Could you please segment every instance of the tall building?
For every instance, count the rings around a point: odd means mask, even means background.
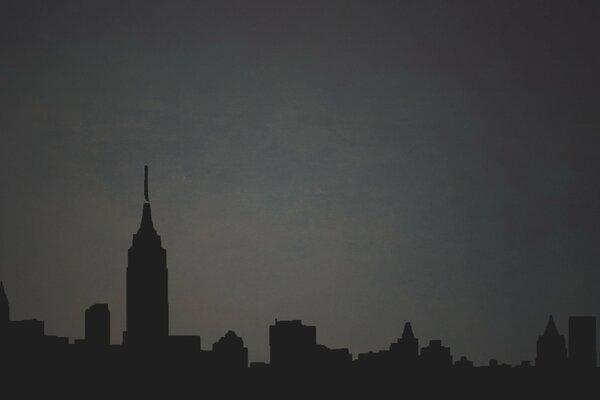
[[[596,368],[597,364],[596,335],[596,318],[592,316],[573,316],[569,318],[569,347],[568,349],[569,365],[574,368],[583,369],[591,369]]]
[[[537,344],[536,366],[543,368],[560,368],[565,366],[567,361],[567,355],[565,337],[559,334],[552,316],[550,316],[544,334],[538,337]]]
[[[166,264],[166,250],[162,248],[161,239],[153,225],[151,210],[148,193],[148,170],[145,166],[144,192],[145,198],[140,226],[133,238],[132,245],[128,251],[128,260],[126,290],[126,329],[123,340],[124,344],[129,347],[150,346],[167,346],[169,331],[168,278],[168,272]]]
[[[10,319],[10,312],[8,300],[2,281],[0,281],[0,334],[6,331],[8,327]]]
[[[404,327],[402,337],[395,342],[391,344],[389,350],[392,362],[396,365],[402,367],[407,367],[414,366],[418,360],[418,340],[414,335],[410,322],[407,322]]]
[[[280,321],[275,320],[275,325],[270,325],[269,330],[270,358],[271,365],[278,368],[287,368],[306,367],[313,361],[316,349],[316,326],[304,326],[300,320]]]
[[[85,311],[85,342],[89,345],[99,347],[110,346],[110,312],[107,304],[94,304]]]

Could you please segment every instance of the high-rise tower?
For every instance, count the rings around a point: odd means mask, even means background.
[[[414,335],[411,325],[408,321],[404,326],[402,337],[390,345],[390,353],[392,361],[399,367],[405,368],[412,367],[418,362],[418,355],[419,350],[418,345],[418,340]]]
[[[543,368],[558,368],[566,366],[567,356],[565,336],[560,335],[555,324],[552,316],[550,316],[544,334],[538,337],[537,346],[536,366]]]
[[[126,290],[126,329],[123,340],[125,345],[129,347],[162,346],[166,345],[169,333],[168,274],[166,263],[166,250],[162,248],[161,239],[153,225],[148,192],[148,166],[145,166],[144,195],[145,199],[140,227],[133,237],[132,245],[128,251],[128,260]]]
[[[572,368],[583,369],[595,369],[597,365],[596,334],[596,317],[592,316],[573,316],[569,318],[569,336],[568,340],[569,346],[568,350],[569,364]]]
[[[0,281],[0,331],[4,331],[8,325],[10,318],[9,306],[8,299],[6,295],[2,281]]]

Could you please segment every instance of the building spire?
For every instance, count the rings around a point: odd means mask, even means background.
[[[148,183],[148,167],[149,166],[145,165],[144,170],[144,193],[145,201],[143,205],[143,212],[140,227],[137,234],[144,232],[151,233],[153,236],[157,234],[155,229],[153,226],[150,203],[149,204]]]
[[[413,339],[414,337],[414,336],[410,322],[406,322],[404,328],[402,336],[403,339]]]
[[[550,315],[549,318],[544,334],[544,336],[552,336],[556,337],[560,336],[559,334],[552,315]]]
[[[6,323],[10,320],[9,305],[7,296],[2,281],[0,281],[0,325]]]
[[[144,193],[145,201],[148,202],[149,202],[148,183],[148,167],[149,166],[145,165],[144,170]]]

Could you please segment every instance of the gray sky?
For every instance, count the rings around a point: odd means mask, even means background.
[[[330,347],[349,347],[353,354],[386,348],[401,334],[403,323],[409,319],[422,344],[440,337],[456,357],[466,355],[480,364],[493,357],[509,363],[534,358],[535,342],[551,312],[565,335],[568,315],[600,315],[600,192],[597,182],[600,115],[599,1],[137,1],[6,1],[0,2],[0,279],[4,280],[13,319],[44,318],[48,334],[82,337],[84,309],[97,301],[110,303],[113,340],[119,343],[124,326],[126,253],[140,220],[143,197],[143,164],[149,164],[154,221],[168,253],[172,334],[200,334],[205,349],[231,328],[244,338],[252,361],[268,360],[268,326],[275,319],[301,319],[317,328],[318,341]]]

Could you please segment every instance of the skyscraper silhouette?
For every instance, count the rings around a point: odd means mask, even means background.
[[[596,368],[597,362],[596,339],[596,318],[593,316],[573,316],[569,318],[569,365],[574,368],[579,369],[591,369]]]
[[[7,324],[10,319],[9,305],[7,296],[5,292],[4,286],[2,281],[0,281],[0,326]]]
[[[404,327],[402,337],[390,345],[389,351],[391,356],[392,361],[397,367],[407,368],[415,365],[418,361],[419,352],[418,345],[418,340],[414,335],[410,322],[407,322]]]
[[[128,251],[128,259],[126,291],[126,329],[123,340],[124,344],[129,347],[163,347],[168,343],[169,327],[168,282],[168,272],[166,264],[166,250],[162,248],[161,239],[154,227],[151,214],[151,208],[148,195],[148,170],[145,166],[144,193],[145,199],[140,227],[133,237],[132,245]]]
[[[6,295],[2,281],[0,281],[0,341],[4,341],[7,335],[8,328],[10,320],[10,313],[8,299]]]
[[[565,337],[559,334],[557,328],[551,315],[547,324],[544,334],[538,337],[537,346],[536,366],[543,368],[560,368],[566,366],[567,356]]]
[[[303,325],[300,320],[280,321],[276,320],[274,325],[269,326],[270,361],[273,366],[279,368],[305,368],[309,366],[314,357],[316,345],[316,327]]]

